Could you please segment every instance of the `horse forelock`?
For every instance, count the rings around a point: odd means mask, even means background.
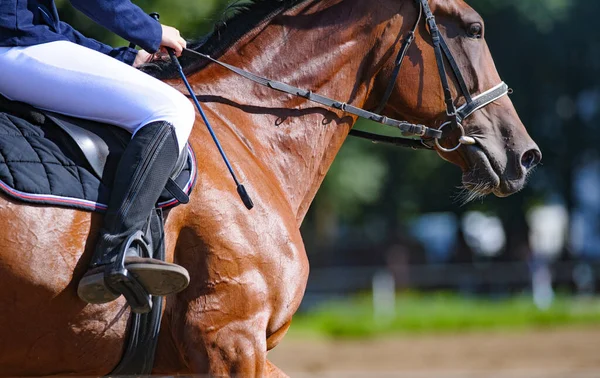
[[[188,45],[188,49],[201,52],[216,57],[221,55],[229,48],[259,25],[268,22],[278,15],[295,6],[311,0],[234,0],[223,12],[220,20],[213,25],[213,31],[207,35],[192,40]],[[178,72],[172,63],[168,61],[155,61],[145,65],[141,69],[145,72],[159,79],[168,79],[177,78]],[[182,56],[180,62],[187,73],[195,72],[203,67],[208,62],[203,62],[194,57]]]

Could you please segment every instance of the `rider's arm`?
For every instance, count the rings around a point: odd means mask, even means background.
[[[73,6],[96,22],[128,41],[140,46],[145,50],[152,53],[156,52],[160,46],[162,38],[162,29],[161,24],[148,15],[140,8],[132,3],[128,0],[114,0],[110,1],[94,0],[70,0]]]

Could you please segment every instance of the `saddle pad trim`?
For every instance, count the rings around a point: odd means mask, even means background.
[[[6,184],[4,181],[0,180],[0,189],[10,196],[18,200],[29,203],[41,205],[59,206],[88,211],[103,212],[108,208],[107,204],[76,198],[59,196],[47,194],[36,194],[23,192],[15,189]],[[190,177],[182,190],[189,195],[195,183],[196,179],[197,167],[196,158],[192,149],[188,144],[188,157],[191,161],[190,168]],[[164,209],[180,204],[176,198],[172,200],[158,203],[158,208]]]
[[[0,181],[0,187],[5,193],[14,198],[28,203],[64,206],[83,210],[94,211],[106,211],[107,205],[81,199],[51,195],[47,194],[43,195],[34,194],[22,192],[12,188],[1,180]]]

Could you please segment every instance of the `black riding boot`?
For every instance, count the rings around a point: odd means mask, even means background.
[[[123,293],[131,304],[131,291],[126,287],[119,288],[122,278],[115,279],[114,269],[124,257],[124,268],[121,273],[129,280],[133,276],[137,294],[164,296],[183,290],[189,283],[189,273],[181,266],[141,256],[140,249],[148,247],[141,238],[132,236],[143,229],[178,160],[179,148],[173,127],[168,122],[154,122],[141,128],[132,139],[124,152],[117,169],[111,197],[90,269],[81,280],[78,287],[78,294],[81,299],[89,303],[105,303],[116,299]]]

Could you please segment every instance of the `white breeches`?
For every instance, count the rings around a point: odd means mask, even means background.
[[[0,93],[11,100],[28,103],[42,109],[67,115],[111,124],[125,129],[133,134],[143,126],[156,121],[165,121],[171,123],[174,127],[181,151],[185,146],[195,120],[195,108],[185,96],[170,86],[130,66],[111,57],[68,41],[59,41],[28,47],[0,47]]]

